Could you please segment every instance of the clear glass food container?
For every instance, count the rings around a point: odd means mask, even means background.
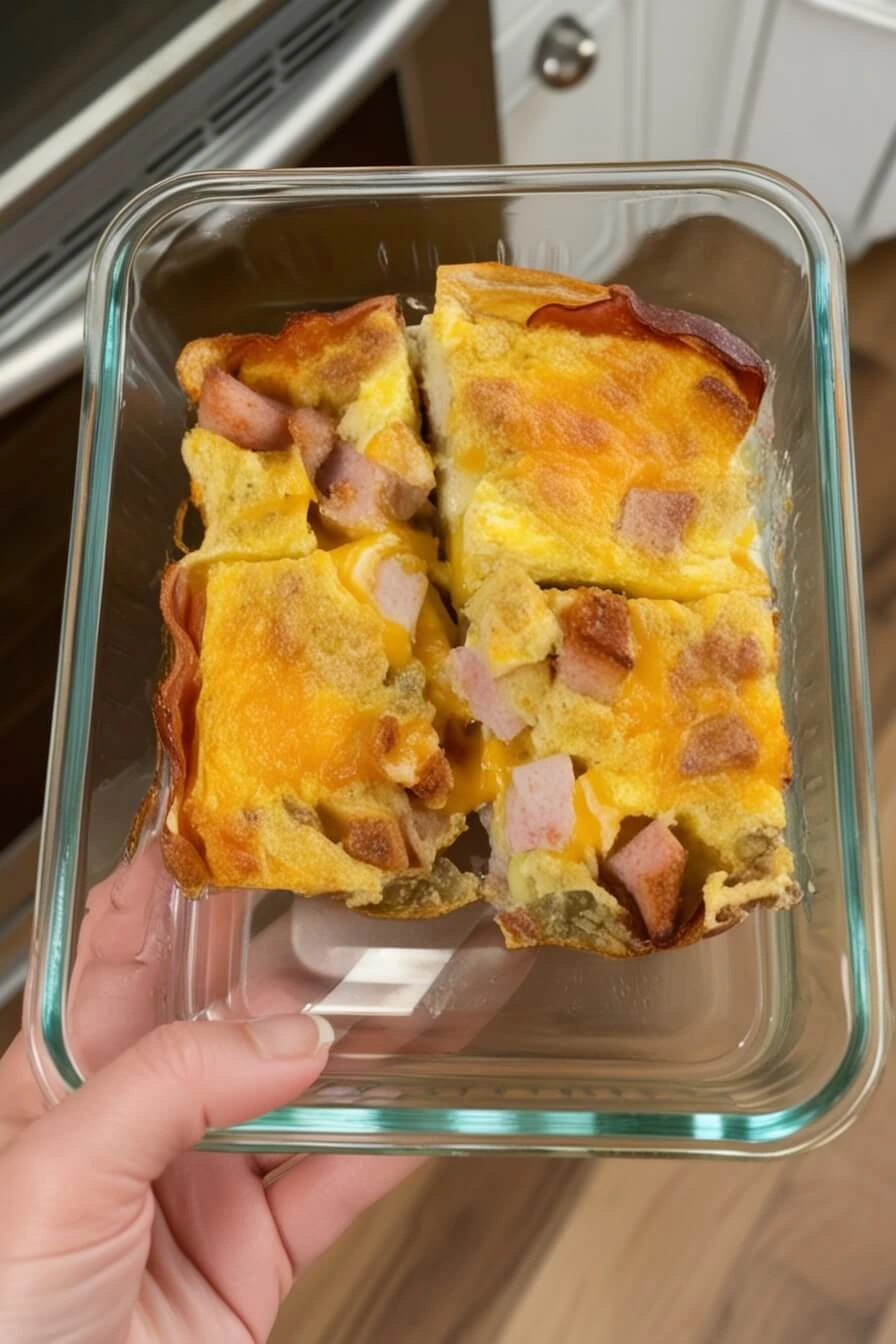
[[[485,906],[474,906],[439,921],[384,922],[286,893],[216,892],[189,902],[156,867],[153,912],[128,911],[132,884],[120,876],[110,904],[132,929],[121,975],[153,972],[150,1022],[207,1014],[260,1012],[271,987],[329,1015],[339,1039],[324,1077],[293,1105],[207,1137],[207,1147],[237,1149],[764,1155],[790,1153],[834,1136],[855,1115],[882,1069],[889,1024],[874,807],[850,417],[843,257],[830,221],[810,198],[786,180],[742,165],[712,165],[221,173],[175,178],[144,193],[121,212],[100,243],[89,288],[80,454],[27,1012],[32,1057],[47,1095],[58,1099],[91,1068],[72,1022],[72,975],[92,888],[120,863],[132,819],[154,773],[156,750],[149,705],[161,658],[158,576],[172,549],[172,520],[188,485],[178,451],[188,412],[174,377],[174,357],[189,338],[231,330],[273,330],[296,308],[340,306],[376,293],[399,292],[410,322],[431,304],[437,263],[492,259],[629,282],[648,299],[711,315],[757,347],[775,367],[776,439],[764,466],[763,500],[781,617],[783,702],[795,753],[788,830],[805,899],[791,914],[757,913],[734,931],[683,950],[618,963],[567,951],[505,952]],[[115,1034],[114,998],[99,1029]]]

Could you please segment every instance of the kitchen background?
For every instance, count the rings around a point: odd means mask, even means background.
[[[134,191],[172,172],[201,167],[737,158],[790,174],[820,199],[841,230],[849,258],[853,386],[885,876],[891,887],[896,867],[896,482],[892,448],[896,411],[896,105],[896,3],[892,0],[609,0],[568,10],[549,0],[165,0],[157,2],[35,0],[5,16],[0,89],[0,713],[0,998],[5,1041],[19,1014],[53,691],[79,415],[80,305],[90,253],[107,220]],[[866,1114],[833,1148],[783,1163],[766,1164],[472,1159],[434,1162],[366,1218],[301,1282],[282,1313],[276,1344],[415,1344],[419,1340],[482,1344],[671,1340],[896,1344],[896,1167],[887,1119],[896,1084],[892,1068]],[[609,232],[582,239],[573,266],[596,278],[612,278],[634,240]]]

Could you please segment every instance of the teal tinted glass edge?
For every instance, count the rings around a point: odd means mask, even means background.
[[[857,683],[849,665],[849,616],[843,578],[847,548],[841,511],[838,417],[835,408],[831,277],[827,257],[837,241],[823,214],[802,191],[772,174],[733,164],[499,169],[197,174],[152,187],[124,209],[99,246],[92,284],[93,307],[102,310],[101,374],[76,489],[90,485],[81,536],[73,535],[70,573],[77,541],[81,546],[74,630],[68,659],[72,680],[66,710],[58,785],[58,834],[47,850],[47,890],[52,896],[39,992],[39,1017],[46,1050],[67,1087],[82,1081],[64,1041],[64,1008],[95,660],[95,633],[99,612],[129,272],[137,238],[172,210],[237,195],[262,201],[285,193],[317,195],[331,187],[373,194],[444,194],[542,190],[635,189],[669,192],[678,188],[746,192],[785,212],[802,236],[810,259],[823,505],[828,530],[825,554],[826,602],[831,631],[831,672],[845,893],[854,1015],[849,1040],[837,1070],[817,1094],[788,1109],[749,1116],[726,1113],[569,1112],[545,1110],[310,1106],[284,1107],[246,1124],[209,1134],[205,1146],[215,1148],[258,1146],[319,1147],[329,1134],[357,1138],[357,1147],[402,1147],[375,1143],[377,1136],[404,1135],[413,1149],[464,1148],[463,1139],[552,1139],[641,1140],[641,1153],[652,1143],[690,1139],[703,1144],[772,1145],[800,1133],[833,1109],[866,1069],[864,1093],[875,1079],[884,1047],[884,1023],[871,1021],[872,977],[862,894],[851,690],[860,696],[865,790],[870,780],[867,675],[860,664]],[[93,371],[85,367],[85,408]],[[415,1133],[433,1140],[430,1144],[413,1143]]]
[[[48,778],[47,798],[57,791],[55,825],[46,862],[51,874],[48,886],[51,895],[40,1008],[41,1031],[49,1057],[68,1088],[76,1088],[83,1080],[65,1043],[64,1022],[75,886],[77,878],[96,657],[96,638],[102,589],[120,379],[121,310],[131,248],[126,246],[114,257],[109,279],[100,284],[101,242],[91,275],[87,306],[103,304],[103,334],[99,375],[91,365],[92,352],[86,339],[81,425],[90,427],[80,446],[75,488],[75,510],[68,560],[68,578],[59,671],[60,684],[67,673],[70,681],[67,706],[57,690],[50,760],[58,750],[59,778]],[[69,601],[75,601],[71,639],[66,640]],[[60,716],[65,727],[60,747],[55,741]],[[79,579],[73,595],[69,587],[76,565]]]

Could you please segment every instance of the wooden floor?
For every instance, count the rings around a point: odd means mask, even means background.
[[[271,1344],[657,1344],[896,1344],[896,1067],[891,1067],[864,1114],[844,1137],[813,1154],[781,1162],[513,1159],[446,1159],[433,1162],[366,1216],[300,1283],[284,1307]],[[896,946],[896,596],[896,242],[877,249],[852,270],[850,291],[854,401],[881,821],[892,947]]]

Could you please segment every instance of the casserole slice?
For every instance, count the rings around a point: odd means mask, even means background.
[[[376,574],[393,562],[426,580],[425,571],[411,569],[414,556],[386,538],[368,563],[370,597],[360,591],[363,575],[358,556],[318,549],[302,559],[206,561],[197,551],[164,572],[161,605],[172,643],[171,665],[155,699],[156,723],[168,763],[169,787],[163,846],[167,863],[186,893],[197,894],[205,885],[286,889],[308,895],[331,893],[358,905],[380,903],[395,876],[418,878],[430,872],[439,853],[464,829],[465,816],[445,808],[454,781],[433,723],[435,712],[426,695],[427,674],[408,632],[376,600]],[[432,914],[474,898],[473,887],[440,870],[438,890],[420,894],[421,911]],[[393,891],[390,904],[414,911],[414,888]]]
[[[629,598],[598,588],[541,591],[516,562],[505,562],[479,590],[468,608],[470,624],[464,647],[448,655],[455,688],[468,705],[468,718],[482,723],[482,746],[470,751],[492,850],[487,890],[509,947],[554,944],[625,956],[690,942],[739,922],[756,903],[785,909],[799,898],[786,841],[784,793],[790,778],[790,750],[776,682],[778,652],[775,619],[766,599],[742,593],[715,595],[691,603]]]
[[[424,512],[434,479],[430,457],[421,440],[417,391],[408,358],[404,325],[395,296],[374,298],[334,313],[307,312],[292,317],[277,336],[227,334],[191,341],[177,360],[177,376],[188,398],[197,405],[197,425],[185,435],[182,452],[191,480],[191,496],[204,518],[206,557],[269,558],[306,555],[316,545],[308,510],[314,500],[311,521],[336,539],[370,534]]]
[[[440,501],[456,603],[465,602],[502,557],[512,557],[537,581],[548,584],[596,584],[638,595],[688,600],[727,589],[767,595],[768,579],[754,552],[756,530],[751,507],[752,441],[768,377],[764,363],[745,343],[706,318],[645,304],[624,286],[607,286],[491,263],[440,267],[435,306],[415,336],[440,479]]]

